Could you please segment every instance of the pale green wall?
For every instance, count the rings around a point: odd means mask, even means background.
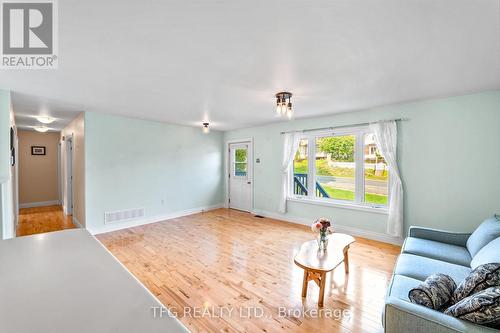
[[[410,120],[399,123],[399,163],[405,189],[405,226],[416,225],[453,230],[470,231],[485,218],[495,213],[500,213],[500,91],[432,100],[376,108],[364,111],[346,113],[313,119],[299,120],[227,132],[223,135],[225,140],[253,137],[254,141],[254,158],[261,158],[261,164],[254,164],[254,200],[256,209],[277,214],[280,194],[280,165],[282,157],[282,138],[280,131],[294,129],[303,129],[344,125],[394,118],[406,117]],[[313,220],[324,215],[339,224],[382,233],[385,231],[386,215],[300,203],[290,202],[288,216]],[[294,112],[301,113],[299,107]]]
[[[87,112],[85,116],[86,204],[86,227],[92,231],[103,230],[104,211],[111,211],[144,207],[148,218],[163,216],[197,208],[215,205],[222,203],[222,182],[221,177],[223,136],[221,132],[213,131],[205,136],[199,128],[188,127]]]
[[[0,90],[0,184],[9,179],[10,175],[10,103],[10,91]]]

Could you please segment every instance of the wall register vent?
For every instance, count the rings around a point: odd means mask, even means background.
[[[125,221],[134,220],[139,218],[143,218],[145,216],[145,212],[144,208],[140,208],[136,209],[133,209],[117,211],[109,212],[105,212],[104,216],[104,220],[105,224],[116,223]]]

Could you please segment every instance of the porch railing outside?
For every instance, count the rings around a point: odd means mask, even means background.
[[[307,196],[308,195],[307,184],[308,175],[307,174],[299,173],[294,173],[294,194]],[[329,198],[328,194],[322,186],[316,180],[315,189],[316,193],[316,197],[320,197]]]

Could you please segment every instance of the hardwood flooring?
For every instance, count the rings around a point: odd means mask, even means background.
[[[247,213],[225,209],[220,209],[203,213],[99,235],[97,237],[143,284],[193,332],[382,332],[381,313],[387,287],[400,247],[360,238],[351,246],[349,254],[350,273],[346,275],[342,264],[327,276],[324,307],[319,309],[317,304],[319,289],[313,282],[309,283],[307,298],[301,298],[303,270],[294,264],[293,259],[302,243],[314,238],[308,227],[271,219],[254,217]]]
[[[17,236],[24,236],[34,234],[56,231],[65,229],[76,228],[72,221],[72,216],[64,215],[63,211],[61,206],[45,206],[43,207],[24,208],[20,209],[19,220],[17,228]]]

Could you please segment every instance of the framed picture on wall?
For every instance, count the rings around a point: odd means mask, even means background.
[[[31,146],[31,155],[46,155],[46,147],[44,146]]]

